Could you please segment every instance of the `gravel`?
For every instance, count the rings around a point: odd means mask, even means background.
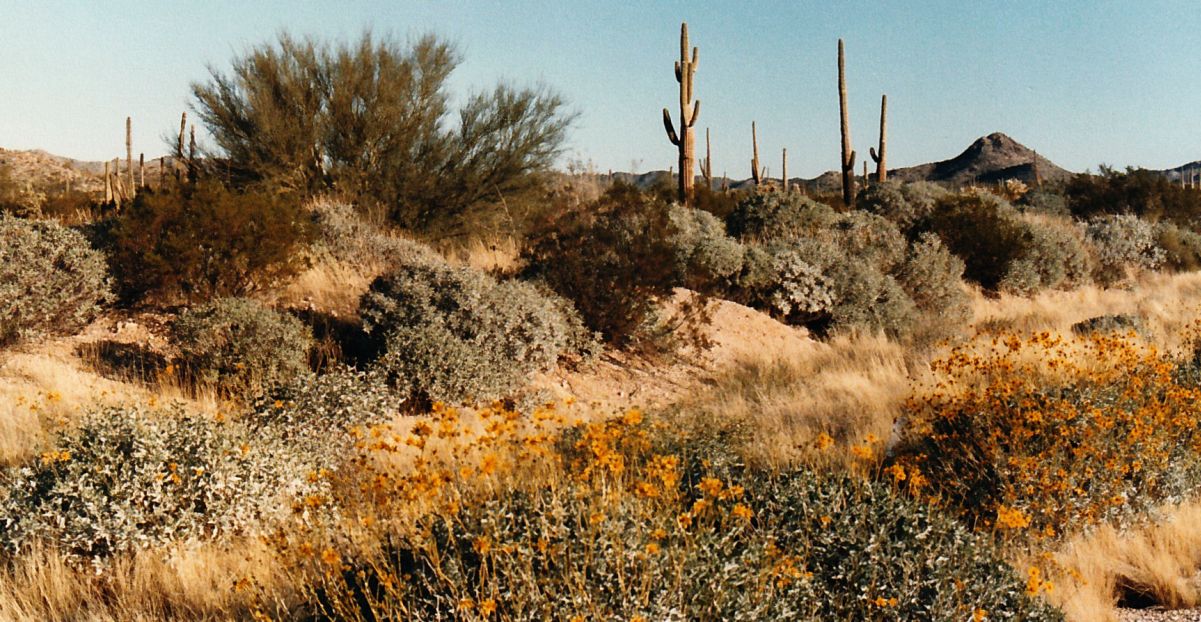
[[[1118,609],[1118,619],[1122,622],[1201,622],[1201,609],[1173,610],[1149,609]]]

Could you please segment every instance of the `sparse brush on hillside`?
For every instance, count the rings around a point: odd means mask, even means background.
[[[1201,193],[1181,187],[1159,172],[1129,167],[1123,172],[1102,165],[1099,176],[1086,173],[1073,176],[1066,186],[1065,191],[1068,207],[1073,215],[1084,220],[1099,215],[1133,214],[1153,221],[1161,219],[1172,221],[1182,226],[1192,226],[1201,216]]]
[[[449,43],[429,34],[408,44],[366,33],[357,42],[332,44],[311,38],[299,39],[283,34],[274,42],[259,45],[234,58],[229,74],[213,68],[208,81],[191,86],[201,119],[215,140],[220,157],[228,161],[239,179],[309,193],[333,189],[384,205],[393,221],[405,226],[425,229],[452,226],[463,212],[482,201],[522,188],[536,180],[535,174],[548,169],[563,146],[573,115],[566,111],[562,97],[545,87],[518,89],[505,84],[469,95],[457,113],[452,113],[447,82],[460,57]]]
[[[589,329],[599,332],[605,341],[620,347],[634,346],[649,337],[648,327],[655,325],[657,304],[671,294],[674,287],[690,284],[710,293],[739,269],[738,243],[728,238],[709,214],[689,208],[675,207],[628,186],[614,186],[598,202],[566,213],[538,230],[522,252],[526,265],[523,276],[540,280],[575,305]]]
[[[0,214],[0,347],[18,339],[43,334],[64,334],[81,328],[97,314],[103,305],[111,300],[110,285],[104,255],[93,249],[83,236],[54,222],[24,220]]]
[[[967,297],[960,284],[962,265],[937,256],[944,248],[909,244],[894,224],[880,215],[857,210],[840,214],[827,206],[793,194],[759,193],[739,204],[727,223],[749,246],[737,287],[739,296],[752,304],[769,310],[787,322],[805,326],[820,333],[860,329],[883,331],[893,338],[910,338],[921,332],[924,340],[954,334],[962,327],[946,320],[963,320]],[[905,201],[897,188],[896,200]]]
[[[313,236],[313,225],[297,200],[286,195],[255,192],[235,192],[210,179],[161,193],[143,191],[110,223],[107,242],[110,260],[123,297],[128,301],[168,303],[182,299],[199,303],[220,296],[238,296],[279,283],[295,273],[304,265],[301,250]]]

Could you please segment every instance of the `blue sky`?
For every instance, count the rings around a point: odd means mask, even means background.
[[[889,94],[889,165],[904,166],[953,156],[981,135],[1000,130],[1071,170],[1083,170],[1101,163],[1165,168],[1201,158],[1201,6],[1189,1],[1067,1],[691,2],[391,0],[328,2],[290,1],[125,2],[0,0],[0,147],[39,149],[88,160],[123,154],[124,118],[134,116],[135,150],[157,155],[188,102],[189,82],[206,78],[206,64],[225,67],[234,54],[281,31],[350,39],[367,27],[403,38],[432,31],[458,44],[465,60],[451,80],[457,92],[487,87],[500,78],[518,84],[542,82],[562,92],[581,116],[571,138],[570,158],[592,163],[599,171],[666,169],[676,158],[660,124],[660,109],[678,101],[671,63],[678,55],[679,21],[687,20],[701,59],[696,75],[696,95],[704,102],[697,129],[712,128],[715,172],[749,177],[750,123],[757,120],[762,160],[778,174],[780,148],[788,148],[790,174],[810,177],[836,167],[839,144],[836,83],[836,40],[846,39],[854,145],[862,155],[876,140],[880,93]]]

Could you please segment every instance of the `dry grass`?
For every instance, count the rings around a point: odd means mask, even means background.
[[[904,348],[880,336],[841,336],[827,342],[799,341],[765,344],[754,354],[744,354],[735,360],[707,391],[678,404],[678,408],[704,416],[728,418],[749,422],[753,437],[748,460],[775,468],[798,463],[826,466],[845,466],[850,459],[846,448],[869,439],[886,440],[892,436],[894,423],[911,383]],[[830,436],[842,449],[819,448],[817,440],[822,433]]]
[[[1151,522],[1122,531],[1111,526],[1105,526],[1067,540],[1052,555],[1055,581],[1060,587],[1052,594],[1052,600],[1064,610],[1070,620],[1081,622],[1117,620],[1114,608],[1121,600],[1160,604],[1170,609],[1197,607],[1201,602],[1201,583],[1198,579],[1198,564],[1201,559],[1201,502],[1193,501],[1167,510],[1161,520]]]
[[[288,308],[313,309],[332,314],[337,317],[353,317],[357,315],[360,297],[368,290],[371,283],[386,268],[381,262],[368,265],[354,265],[326,257],[296,277],[273,301],[277,306]]]
[[[1130,314],[1143,317],[1156,345],[1170,351],[1176,350],[1189,335],[1188,327],[1201,316],[1201,272],[1178,274],[1148,274],[1123,289],[1105,289],[1095,285],[1084,286],[1070,291],[1047,291],[1030,298],[1006,295],[991,299],[979,294],[974,297],[974,326],[978,332],[1030,332],[1046,330],[1068,333],[1072,324],[1097,316],[1115,314]]]
[[[143,551],[135,555],[117,558],[111,567],[101,574],[67,564],[61,556],[50,550],[38,550],[22,556],[0,571],[0,620],[15,622],[79,621],[84,622],[121,622],[169,620],[223,620],[250,619],[258,591],[269,591],[278,595],[287,593],[286,579],[278,572],[271,549],[256,540],[220,545],[179,546],[166,551]]]
[[[520,268],[521,241],[513,237],[497,235],[488,237],[473,237],[466,241],[439,249],[450,261],[482,271],[503,274],[512,274]]]

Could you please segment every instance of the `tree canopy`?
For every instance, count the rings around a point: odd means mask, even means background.
[[[414,229],[446,225],[475,205],[521,189],[551,166],[565,144],[567,132],[575,117],[559,94],[544,86],[518,88],[505,83],[468,95],[457,112],[451,110],[447,80],[462,58],[453,46],[431,34],[406,44],[366,32],[354,43],[331,44],[311,38],[297,39],[285,33],[234,58],[228,73],[210,66],[208,81],[193,83],[194,108],[216,143],[215,157],[227,161],[230,178],[246,184],[263,183],[305,193],[334,192],[382,205],[395,223]]]

